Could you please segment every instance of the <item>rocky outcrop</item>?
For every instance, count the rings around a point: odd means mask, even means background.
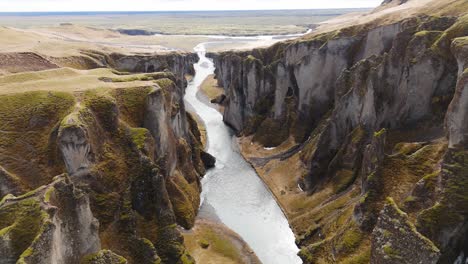
[[[19,260],[29,263],[111,263],[194,263],[193,259],[185,249],[178,225],[188,229],[192,227],[199,208],[201,187],[200,179],[211,162],[202,150],[197,124],[188,120],[183,100],[184,90],[176,84],[177,78],[169,72],[145,74],[146,81],[153,81],[153,85],[105,90],[94,90],[74,95],[65,93],[39,92],[2,96],[2,124],[0,160],[7,165],[0,172],[0,188],[3,200],[0,206],[0,233],[3,239],[0,244],[1,256],[8,256],[4,263],[15,263]],[[34,153],[34,158],[25,167],[23,159],[10,159],[8,153]],[[69,176],[54,178],[50,175],[56,171],[67,172]],[[9,193],[20,195],[37,187],[36,191],[14,199]],[[10,109],[21,107],[19,111],[10,111]],[[43,171],[45,176],[39,175],[38,171]],[[18,141],[19,136],[26,139]]]
[[[145,73],[168,71],[174,73],[176,76],[176,86],[183,90],[186,86],[186,81],[185,77],[187,74],[194,75],[194,71],[193,64],[197,62],[198,58],[196,54],[192,53],[169,53],[167,54],[143,55],[134,55],[110,54],[110,60],[108,63],[114,68],[121,71],[134,72],[147,72]]]
[[[452,46],[452,49],[457,59],[458,67],[458,80],[455,95],[450,105],[446,122],[447,129],[449,140],[449,147],[468,147],[468,124],[467,120],[468,114],[468,41],[467,37],[464,38],[460,38],[455,40]]]
[[[372,238],[371,263],[379,264],[384,263],[428,263],[437,264],[440,256],[440,251],[430,240],[418,233],[412,223],[408,220],[408,216],[400,210],[392,199],[388,199],[388,201],[380,215],[376,226],[373,231]]]
[[[375,206],[376,199],[377,201],[381,195],[383,191],[382,167],[385,156],[384,150],[387,133],[385,130],[381,130],[381,131],[374,133],[371,143],[367,145],[364,151],[360,176],[361,174],[361,193],[362,197],[358,204],[354,207],[354,214],[356,221],[361,229],[370,232],[373,228],[377,220],[379,208]]]
[[[0,205],[1,235],[0,250],[3,254],[2,263],[15,263],[18,259],[22,263],[78,263],[82,257],[98,250],[100,246],[99,231],[99,224],[92,214],[88,196],[74,187],[69,178],[65,176],[58,176],[56,181],[48,186],[40,188],[33,193],[18,197],[9,196],[3,199]]]
[[[85,174],[89,173],[89,169],[91,165],[91,159],[92,161],[90,144],[88,141],[88,132],[79,119],[78,121],[79,116],[75,114],[70,114],[64,121],[58,135],[59,141],[59,145],[68,173],[73,176],[74,175],[81,172]]]

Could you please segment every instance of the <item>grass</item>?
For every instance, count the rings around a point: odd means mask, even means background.
[[[60,174],[63,170],[63,165],[56,155],[55,148],[55,140],[53,140],[53,134],[54,128],[71,110],[75,104],[75,100],[71,94],[60,92],[35,91],[31,92],[8,95],[0,95],[0,162],[7,170],[16,175],[20,175],[24,183],[30,187],[36,187],[49,182],[53,176]]]
[[[224,90],[220,87],[217,85],[217,81],[218,80],[214,79],[214,75],[209,75],[204,81],[201,85],[200,87],[200,91],[204,93],[203,94],[207,96],[209,100],[210,100],[214,99],[223,94],[224,94]]]
[[[246,263],[242,257],[245,253],[246,246],[245,242],[241,241],[239,237],[230,230],[219,224],[203,220],[196,222],[195,228],[188,232],[183,233],[187,247],[198,263]],[[244,249],[238,246],[237,243],[244,244]]]
[[[42,90],[53,91],[72,92],[83,91],[93,89],[123,88],[141,86],[147,86],[153,83],[150,81],[143,81],[139,78],[124,82],[104,82],[99,79],[103,77],[110,78],[122,78],[109,69],[77,70],[69,68],[62,68],[57,69],[48,70],[37,72],[27,72],[0,76],[0,94],[18,93],[33,90]]]
[[[100,29],[140,29],[168,34],[220,34],[243,35],[270,34],[298,33],[305,31],[308,25],[318,23],[336,16],[342,14],[359,11],[363,11],[365,9],[330,9],[328,10],[291,10],[287,12],[281,11],[228,11],[206,12],[187,12],[179,13],[167,12],[144,14],[108,14],[104,16],[99,14],[86,16],[86,20],[83,20],[81,16],[67,16],[67,22],[73,23],[74,25],[65,25],[64,28],[69,28],[75,25],[83,26],[93,26],[97,27],[93,33],[104,34]],[[28,28],[33,26],[40,27],[46,27],[55,26],[63,22],[63,17],[57,16],[21,16],[21,18],[13,16],[4,16],[0,18],[0,24],[13,27]]]

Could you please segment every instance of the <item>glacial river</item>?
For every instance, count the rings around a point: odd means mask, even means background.
[[[202,200],[201,207],[201,213],[210,213],[231,229],[239,234],[249,245],[264,264],[289,264],[302,263],[301,259],[297,256],[298,248],[295,244],[295,238],[285,216],[273,196],[251,166],[243,158],[239,153],[233,133],[230,128],[224,124],[222,115],[216,110],[198,99],[197,94],[199,87],[209,74],[213,74],[215,69],[212,61],[205,56],[207,43],[203,43],[194,48],[200,59],[195,65],[196,74],[186,89],[185,100],[194,110],[204,122],[206,126],[208,142],[208,147],[207,151],[217,159],[216,167],[208,171],[202,181],[203,190],[201,196]]]

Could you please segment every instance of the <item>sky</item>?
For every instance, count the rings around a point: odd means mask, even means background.
[[[162,11],[185,10],[252,10],[275,9],[309,9],[332,8],[351,8],[374,7],[378,6],[383,0],[0,0],[0,12],[33,12],[37,11],[42,12],[65,11]]]

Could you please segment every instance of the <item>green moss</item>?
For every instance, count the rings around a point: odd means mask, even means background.
[[[121,118],[131,126],[136,127],[141,127],[143,126],[146,108],[145,108],[147,96],[152,90],[152,87],[136,87],[134,88],[116,89],[111,93],[116,99],[119,111],[121,114]]]
[[[425,188],[429,190],[434,190],[436,186],[438,177],[439,177],[440,173],[440,171],[436,171],[423,177],[424,185]]]
[[[302,248],[298,253],[299,257],[306,263],[313,263],[314,259],[314,257],[312,253],[306,248]]]
[[[118,124],[118,115],[117,106],[115,101],[112,97],[105,95],[98,95],[87,93],[85,100],[85,105],[96,115],[99,120],[99,122],[105,130],[110,131],[116,131]]]
[[[374,137],[376,137],[376,138],[380,137],[384,134],[386,133],[386,129],[384,128],[379,131],[375,132],[374,133]]]
[[[0,206],[2,206],[7,200],[15,198],[15,196],[11,194],[8,194],[4,196],[0,201]]]
[[[172,179],[166,184],[175,215],[178,223],[185,228],[189,229],[193,227],[196,215],[198,208],[198,201],[199,194],[197,190],[195,190],[193,186],[189,184],[185,178],[181,174],[173,175]]]
[[[55,124],[65,113],[69,112],[74,103],[74,99],[71,94],[60,92],[36,91],[17,94],[0,96],[0,130],[11,131],[23,131],[25,132],[31,129],[36,129],[41,128]],[[42,122],[33,122],[32,118],[39,118],[43,119]]]
[[[355,178],[355,173],[351,170],[345,169],[343,169],[338,171],[335,175],[333,179],[334,191],[336,193],[340,193],[344,191],[354,182]]]
[[[26,251],[29,247],[40,231],[43,222],[46,216],[40,207],[40,203],[33,198],[32,198],[0,206],[0,229],[3,232],[8,232],[9,237],[12,242],[13,258],[18,259],[22,253]],[[3,229],[8,228],[8,231]]]
[[[421,212],[418,217],[417,228],[426,236],[435,240],[440,231],[455,226],[460,222],[463,221],[463,217],[445,205],[437,202],[434,206]]]
[[[198,245],[199,244],[201,248],[206,249],[210,246],[210,243],[205,239],[201,239],[198,241]]]
[[[71,112],[75,103],[74,97],[70,94],[61,92],[35,91],[37,92],[31,92],[7,95],[0,95],[0,134],[0,148],[2,152],[0,156],[0,164],[13,173],[21,177],[22,181],[33,188],[46,184],[51,180],[54,175],[60,174],[63,170],[63,163],[60,159],[56,157],[55,141],[51,140],[54,128],[63,118]]]
[[[410,203],[416,201],[416,197],[409,195],[411,196],[406,197],[404,202],[406,203]]]
[[[0,238],[2,237],[10,231],[14,226],[12,225],[13,226],[9,226],[4,228],[0,230]]]
[[[145,128],[130,128],[130,136],[132,140],[139,150],[144,150],[146,140],[151,136],[150,132]]]
[[[370,262],[371,251],[369,250],[365,250],[356,255],[355,255],[342,261],[342,264],[369,264]]]
[[[49,187],[45,193],[44,197],[44,201],[47,203],[49,203],[51,198],[51,195],[54,193],[55,189],[54,187],[50,187],[50,189]]]
[[[385,245],[384,245],[382,249],[383,249],[384,253],[389,257],[395,259],[401,259],[400,252],[392,248],[391,245],[387,244]]]
[[[33,255],[34,251],[32,248],[33,247],[28,247],[21,255],[19,261],[17,262],[21,263],[25,263],[24,259]]]
[[[393,150],[394,153],[397,153],[405,155],[409,155],[413,153],[422,148],[423,145],[420,143],[413,143],[401,142],[396,144]]]
[[[316,253],[329,241],[327,240],[323,240],[318,242],[307,246],[308,247],[301,248],[299,252],[298,251],[298,256],[306,263],[315,263],[316,258],[315,253]]]
[[[406,218],[407,216],[407,214],[400,209],[392,197],[387,197],[386,200],[387,204],[393,207],[396,211],[397,212],[401,215]]]
[[[439,39],[435,41],[431,48],[435,53],[440,55],[443,57],[448,58],[452,57],[450,50],[450,46],[452,42],[455,38],[467,36],[468,34],[468,14],[463,16],[459,17],[455,24],[445,31]]]
[[[189,255],[187,254],[183,254],[185,255],[182,255],[177,264],[195,264],[195,260]]]
[[[173,81],[173,80],[167,78],[163,78],[163,79],[156,80],[155,83],[159,85],[164,91],[168,91],[172,90],[175,85]]]
[[[312,224],[306,231],[305,233],[298,237],[296,237],[296,241],[295,241],[297,245],[299,245],[304,241],[309,239],[320,230],[320,226],[316,224]],[[305,205],[304,206],[305,208]]]
[[[87,256],[86,256],[82,259],[81,264],[125,264],[128,262],[127,261],[124,257],[120,256],[109,250],[102,250],[98,252]]]
[[[239,251],[235,245],[227,238],[222,235],[211,229],[204,229],[201,234],[202,238],[199,242],[200,244],[200,241],[204,242],[209,245],[210,249],[220,254],[237,262],[242,262],[242,258],[239,253]]]
[[[344,233],[340,238],[338,243],[337,248],[340,252],[344,252],[351,253],[355,251],[365,236],[364,235],[356,226],[352,226],[351,228],[347,229]]]
[[[357,126],[353,131],[351,137],[351,141],[353,144],[357,144],[358,143],[365,137],[366,133],[366,131],[361,127],[363,126]]]

